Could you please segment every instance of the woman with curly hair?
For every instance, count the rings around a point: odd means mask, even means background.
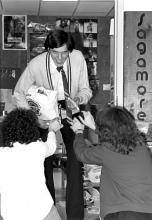
[[[49,122],[49,131],[47,140],[44,142],[40,139],[39,124],[38,119],[36,115],[32,110],[17,108],[10,112],[4,119],[2,123],[2,127],[3,147],[0,147],[0,183],[1,205],[1,214],[4,220],[60,220],[60,217],[54,205],[53,200],[49,192],[45,183],[44,168],[44,162],[45,158],[51,155],[55,152],[56,148],[56,138],[55,133],[60,127],[60,123],[55,119]]]
[[[76,134],[74,145],[74,148],[78,159],[84,163],[102,165],[100,188],[100,211],[101,219],[108,220],[152,220],[152,162],[151,153],[146,144],[146,140],[145,135],[138,130],[133,115],[126,109],[122,107],[108,107],[97,113],[96,124],[96,129],[98,133],[99,141],[98,145],[89,147],[87,146],[83,136],[84,125],[89,126],[89,124],[94,123],[93,117],[89,114],[84,112],[84,121],[81,117],[81,123],[75,118],[71,124],[73,130]]]

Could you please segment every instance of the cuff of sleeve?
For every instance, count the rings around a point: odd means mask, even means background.
[[[54,154],[56,150],[57,146],[56,141],[56,136],[54,132],[53,131],[49,131],[48,135],[47,140],[46,142],[49,148],[49,151],[50,155]]]
[[[77,134],[75,135],[83,135],[83,131],[79,131],[75,133]]]

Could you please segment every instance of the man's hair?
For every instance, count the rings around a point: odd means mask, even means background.
[[[29,143],[37,141],[40,138],[38,119],[35,113],[31,110],[19,108],[15,108],[17,109],[12,110],[4,119],[2,123],[2,130],[1,128],[2,133],[2,137],[4,146],[9,147],[13,147],[13,143],[16,142],[18,142],[22,144],[29,144]]]
[[[56,30],[52,31],[48,34],[44,44],[44,46],[46,50],[56,48],[58,48],[64,45],[65,43],[67,46],[67,48],[71,53],[72,51],[75,47],[75,43],[73,38],[71,34],[64,31],[65,30],[58,29],[54,29]]]
[[[138,145],[140,146],[144,144],[146,139],[144,134],[140,132],[136,124],[134,116],[129,112],[126,108],[117,106],[118,107],[107,107],[98,113],[96,119],[97,128],[99,132],[99,138],[100,142],[107,142],[111,144],[113,151],[115,151],[124,154],[128,154],[135,149]]]

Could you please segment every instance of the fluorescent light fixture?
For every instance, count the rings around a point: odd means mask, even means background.
[[[43,0],[41,1],[50,2],[60,2],[58,1],[63,2],[68,2],[79,1],[77,0]]]

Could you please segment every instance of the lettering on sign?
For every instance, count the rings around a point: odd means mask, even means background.
[[[147,90],[146,86],[145,81],[148,81],[148,73],[146,70],[146,61],[144,56],[146,53],[146,35],[146,31],[145,30],[141,28],[144,21],[145,13],[142,13],[139,19],[138,26],[137,34],[136,35],[139,42],[138,42],[136,47],[138,52],[139,52],[140,58],[137,59],[136,64],[138,68],[138,70],[136,73],[136,81],[142,82],[141,83],[141,85],[138,85],[137,90],[137,94],[138,94],[140,98],[139,103],[139,111],[137,114],[137,119],[141,121],[144,121],[146,117],[146,113],[144,110],[144,104],[146,100],[146,96]]]

